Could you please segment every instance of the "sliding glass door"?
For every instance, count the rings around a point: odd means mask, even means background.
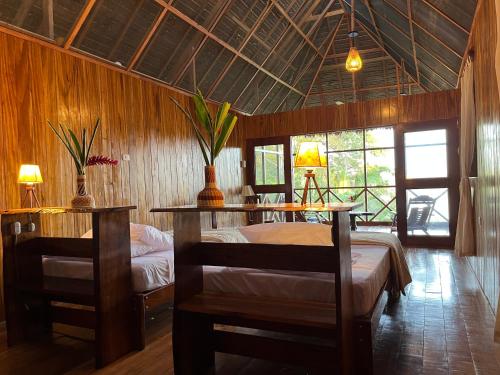
[[[247,141],[247,180],[259,197],[261,203],[279,203],[292,202],[292,173],[290,137],[271,137],[273,138],[252,139]],[[292,221],[292,216],[289,212],[287,217],[284,213],[274,212],[264,213],[264,221]]]
[[[452,247],[454,242],[458,209],[459,162],[458,157],[458,135],[457,120],[451,121],[437,121],[422,123],[399,125],[397,129],[396,145],[397,155],[396,161],[398,228],[399,238],[407,245]]]

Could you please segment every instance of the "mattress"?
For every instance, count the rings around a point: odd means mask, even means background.
[[[174,252],[170,250],[168,251],[159,251],[136,257],[131,258],[131,263],[133,287],[134,292],[140,293],[168,285],[174,282]],[[45,276],[92,280],[93,278],[93,264],[91,259],[85,258],[77,258],[45,256],[43,259],[43,270]]]
[[[212,292],[278,298],[294,300],[302,300],[331,303],[335,303],[334,274],[284,271],[241,268],[233,268],[213,266],[204,266],[204,290]],[[375,304],[380,291],[388,277],[390,269],[390,255],[388,247],[378,246],[352,245],[352,271],[354,315],[361,316],[369,313]]]

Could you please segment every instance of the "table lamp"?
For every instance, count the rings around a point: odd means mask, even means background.
[[[245,199],[245,203],[248,204],[256,203],[256,195],[251,185],[244,185],[242,191],[242,195]]]
[[[323,197],[321,193],[312,168],[327,167],[327,159],[321,142],[301,142],[295,158],[294,164],[295,168],[306,168],[305,178],[306,178],[301,205],[307,204],[306,203],[311,178],[318,193],[322,204],[325,204]]]
[[[39,165],[23,164],[20,168],[17,182],[21,184],[25,184],[26,192],[22,203],[22,207],[29,198],[29,207],[32,208],[35,201],[37,207],[40,207],[40,204],[36,194],[35,188],[35,184],[42,183],[43,181],[40,171]]]

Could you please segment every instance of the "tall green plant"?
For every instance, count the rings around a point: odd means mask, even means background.
[[[177,100],[171,97],[172,102],[182,111],[191,124],[196,136],[205,161],[206,165],[214,165],[215,160],[226,144],[232,132],[237,121],[237,116],[229,112],[231,105],[227,102],[221,103],[214,120],[210,113],[206,102],[200,90],[197,90],[197,92],[193,97],[195,108],[196,116],[198,123],[195,122],[189,108],[183,108]]]
[[[90,153],[93,145],[96,133],[100,125],[100,119],[97,119],[87,144],[87,137],[88,133],[86,128],[83,129],[81,135],[81,140],[79,140],[74,132],[63,124],[59,124],[59,130],[48,121],[50,127],[66,148],[72,157],[76,167],[78,175],[85,175],[85,168],[87,167]]]

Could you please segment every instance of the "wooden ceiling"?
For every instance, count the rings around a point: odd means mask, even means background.
[[[154,79],[187,92],[199,87],[208,98],[214,101],[229,101],[239,110],[247,114],[267,113],[323,105],[450,89],[456,87],[465,55],[477,0],[357,0],[354,5],[355,24],[359,34],[355,42],[364,61],[363,70],[353,75],[345,71],[344,64],[350,44],[348,33],[352,0],[73,0],[0,0],[0,21],[4,26],[33,34],[56,45],[112,64],[117,68]]]

